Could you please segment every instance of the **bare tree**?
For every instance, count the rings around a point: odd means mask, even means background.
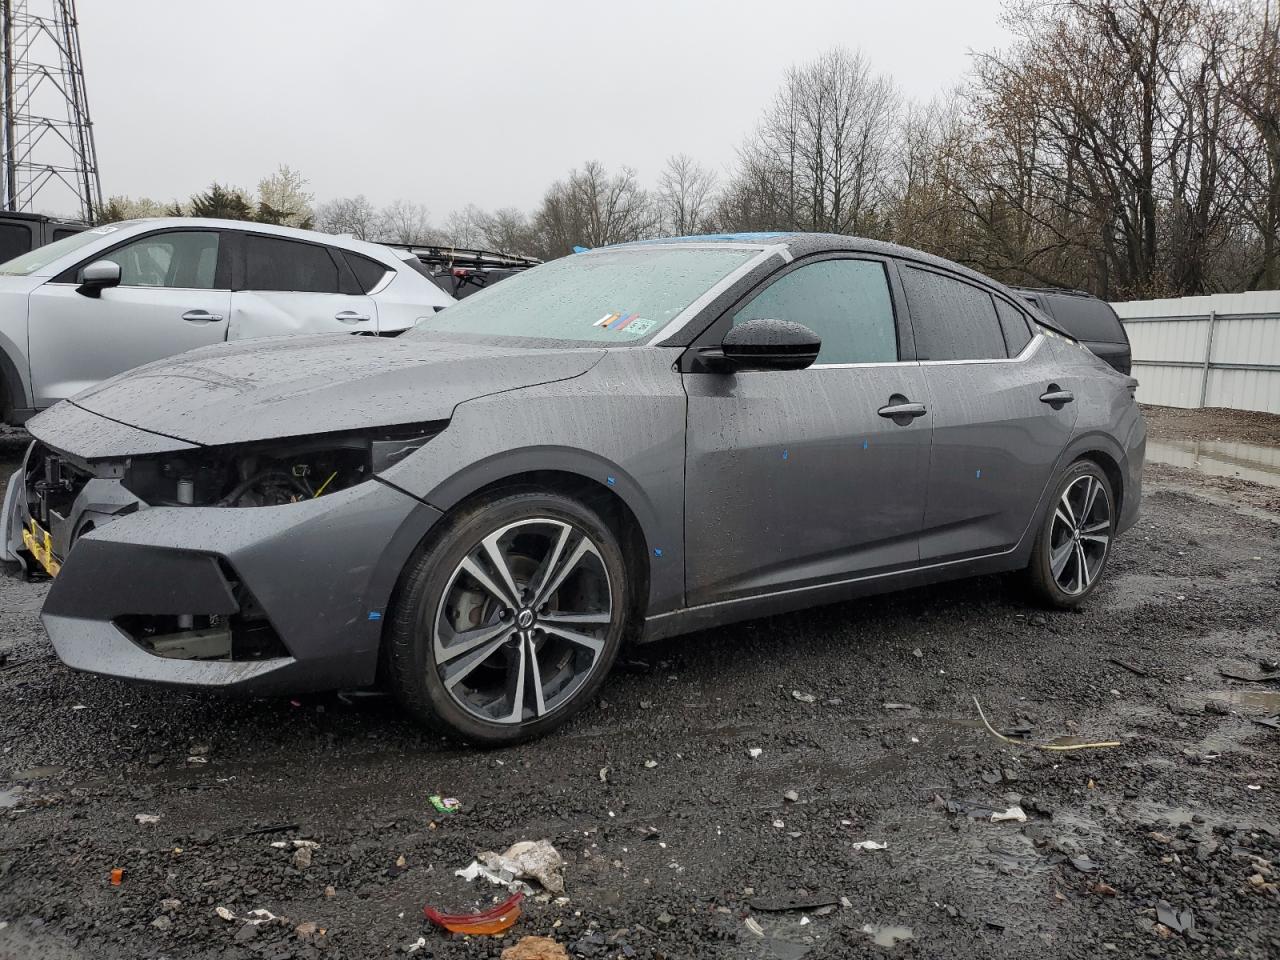
[[[657,204],[661,230],[671,235],[684,236],[709,232],[717,181],[714,173],[683,152],[668,159],[659,177],[655,200]]]
[[[441,238],[445,242],[458,247],[477,248],[483,244],[484,230],[488,215],[474,204],[469,205],[451,212],[441,231]]]
[[[337,234],[350,234],[358,239],[367,240],[374,238],[378,222],[378,212],[363,194],[353,197],[339,198],[322,203],[317,206],[315,214],[315,228],[320,231]]]
[[[535,229],[528,216],[515,208],[502,208],[486,216],[481,229],[482,244],[488,249],[505,253],[528,256],[535,255],[539,248],[539,244]]]
[[[439,241],[440,236],[430,224],[429,213],[424,205],[404,200],[397,200],[382,209],[379,215],[376,228],[376,239],[391,243],[414,244],[431,244]]]
[[[638,239],[651,235],[657,227],[658,218],[648,194],[639,185],[634,171],[627,167],[611,177],[600,162],[589,161],[580,169],[572,170],[566,179],[555,183],[548,191],[535,218],[535,223],[544,259],[569,254],[576,245],[594,247]]]

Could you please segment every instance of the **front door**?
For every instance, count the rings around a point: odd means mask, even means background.
[[[93,258],[120,264],[121,285],[101,290],[98,298],[77,294],[77,283],[49,281],[30,294],[29,333],[31,376],[37,407],[44,408],[132,367],[225,340],[231,295],[222,242],[224,236],[216,231],[174,230],[145,235]]]
[[[921,560],[925,565],[1010,550],[1022,536],[1072,434],[1077,410],[1075,402],[1048,402],[1055,396],[1070,396],[1073,383],[1064,380],[1043,337],[1035,338],[1024,313],[1001,295],[945,272],[904,265],[901,272],[917,348],[927,385],[934,432],[928,471],[927,507],[921,538]]]
[[[840,257],[795,265],[710,329],[703,339],[717,343],[731,324],[761,317],[801,322],[823,338],[817,361],[806,370],[684,374],[688,403],[686,451],[686,603],[695,605],[913,567],[917,561],[932,422],[926,406],[924,377],[916,362],[900,360],[895,311],[885,262],[874,258]]]

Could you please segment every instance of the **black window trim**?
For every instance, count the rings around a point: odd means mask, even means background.
[[[904,308],[905,298],[896,267],[891,257],[857,250],[829,250],[814,253],[783,263],[736,296],[691,342],[680,357],[679,368],[684,373],[709,373],[698,358],[700,348],[719,346],[728,330],[735,313],[776,281],[800,268],[820,262],[835,260],[860,260],[877,262],[882,265],[889,290],[898,349],[898,359],[894,361],[872,361],[847,364],[812,364],[808,369],[825,369],[896,366],[915,363],[914,337]]]
[[[995,313],[994,300],[997,296],[1007,301],[1010,299],[993,286],[970,277],[930,264],[904,258],[898,258],[897,267],[906,267],[936,274],[971,286],[989,295],[993,299],[992,308]],[[933,360],[925,359],[917,361],[922,365],[946,365],[1019,362],[1026,359],[1042,338],[1041,334],[1033,327],[1031,340],[1017,356],[1010,357]],[[997,313],[997,326],[1000,336],[1000,342],[1008,349],[1003,333],[999,326]],[[910,322],[910,306],[904,294],[905,312]],[[1025,315],[1026,311],[1019,310]]]
[[[1025,307],[1017,304],[1014,299],[998,291],[992,293],[993,300],[1003,301],[1020,315],[1027,326],[1030,337],[1027,343],[1017,355],[1006,358],[1012,360],[1022,359],[1028,352],[1041,334],[1038,325]],[[1002,339],[1004,337],[1003,324],[1001,324]],[[1008,341],[1005,339],[1006,349],[1008,349]]]
[[[195,223],[187,225],[173,225],[142,232],[121,240],[77,262],[46,282],[59,284],[80,285],[80,271],[85,267],[108,256],[115,251],[141,240],[169,233],[213,233],[219,235],[218,259],[215,268],[214,286],[208,288],[128,285],[129,289],[178,290],[201,290],[223,292],[231,292],[232,268],[231,251],[227,239],[234,231],[219,227],[213,227]]]

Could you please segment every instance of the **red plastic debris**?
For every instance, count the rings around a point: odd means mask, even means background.
[[[463,914],[444,914],[429,906],[424,906],[424,914],[428,920],[454,933],[471,934],[495,934],[503,932],[511,927],[519,917],[521,912],[520,905],[524,897],[524,893],[516,893],[507,900],[485,911]]]

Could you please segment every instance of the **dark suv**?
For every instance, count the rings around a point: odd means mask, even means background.
[[[1131,348],[1124,328],[1111,305],[1086,292],[1059,288],[1012,288],[1017,294],[1054,320],[1066,332],[1076,338],[1107,363],[1124,374],[1131,373]]]

